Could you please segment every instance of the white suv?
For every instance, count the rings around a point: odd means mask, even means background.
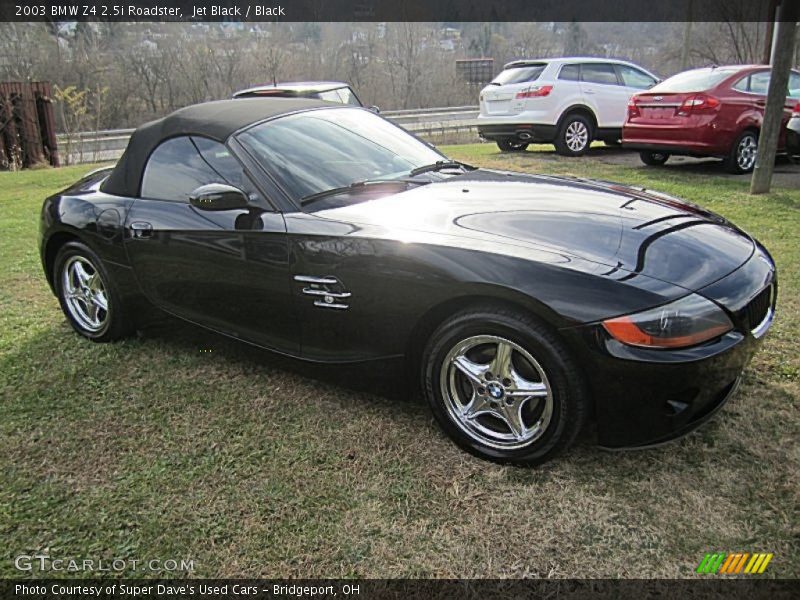
[[[634,64],[618,60],[594,58],[558,58],[560,59],[522,60],[506,64],[503,71],[481,91],[478,130],[481,137],[495,141],[502,151],[524,151],[530,143],[553,143],[559,154],[570,156],[584,155],[593,139],[600,139],[610,144],[618,144],[629,101],[634,93],[651,87],[659,81],[655,75]]]

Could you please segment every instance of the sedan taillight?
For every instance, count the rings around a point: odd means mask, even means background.
[[[544,85],[540,86],[534,86],[522,91],[518,92],[516,95],[516,99],[522,99],[538,97],[544,97],[549,95],[553,88],[553,85]]]
[[[679,114],[687,114],[691,112],[704,112],[716,110],[721,104],[719,99],[713,96],[701,93],[686,97],[679,110]]]
[[[628,119],[636,118],[641,116],[641,113],[635,98],[631,98],[629,102],[627,107],[628,115]]]

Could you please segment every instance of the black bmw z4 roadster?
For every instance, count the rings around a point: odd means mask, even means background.
[[[181,319],[276,352],[314,362],[351,363],[398,358],[413,373],[439,424],[459,446],[481,457],[519,464],[541,464],[568,446],[586,421],[594,421],[600,447],[643,447],[674,439],[709,419],[735,391],[743,370],[773,321],[777,292],[776,267],[765,247],[728,221],[697,206],[660,193],[607,182],[479,169],[455,161],[369,110],[304,99],[269,98],[220,101],[188,107],[138,128],[115,167],[94,172],[43,202],[40,248],[45,275],[73,329],[96,343],[115,340],[135,331],[141,306],[152,305]]]

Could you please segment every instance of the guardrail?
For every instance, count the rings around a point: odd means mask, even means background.
[[[478,106],[447,107],[386,111],[380,114],[425,140],[439,143],[459,140],[468,136],[477,135],[476,120],[478,113]],[[63,164],[81,164],[117,160],[125,149],[134,129],[116,129],[91,132],[81,132],[70,135],[61,133],[57,135],[58,145]]]

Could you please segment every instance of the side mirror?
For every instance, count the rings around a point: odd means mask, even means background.
[[[378,106],[372,105],[374,106],[370,106],[369,109],[370,110],[375,113],[378,114],[380,113],[380,109]]]
[[[189,197],[191,205],[199,209],[209,211],[221,211],[237,209],[244,209],[248,208],[249,200],[247,196],[242,190],[226,184],[213,183],[199,187],[192,192]]]

